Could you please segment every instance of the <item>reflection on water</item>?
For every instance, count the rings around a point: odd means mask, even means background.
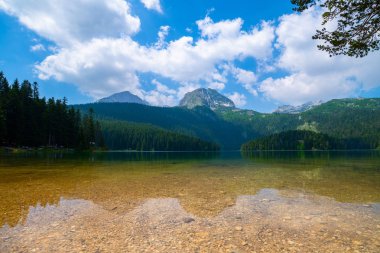
[[[198,217],[214,217],[235,204],[239,195],[256,195],[261,189],[276,189],[282,192],[291,192],[328,197],[340,202],[363,204],[380,202],[380,152],[304,152],[300,153],[282,152],[266,152],[247,155],[234,152],[220,153],[173,153],[105,152],[92,154],[31,154],[9,155],[0,157],[0,226],[6,223],[13,226],[27,217],[30,206],[56,204],[62,199],[81,199],[91,201],[105,209],[118,214],[123,214],[135,208],[148,199],[155,198],[177,198],[185,211]]]

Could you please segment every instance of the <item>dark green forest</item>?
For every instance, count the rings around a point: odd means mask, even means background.
[[[39,96],[38,85],[35,81],[32,85],[27,79],[20,84],[17,79],[10,85],[2,72],[0,73],[0,146],[21,147],[39,147],[43,146],[86,149],[103,146],[103,140],[99,122],[95,121],[93,113],[91,109],[86,113],[82,113],[67,105],[67,99],[41,98]]]
[[[335,99],[320,105],[308,111],[296,114],[262,113],[251,110],[243,110],[235,108],[220,108],[215,110],[205,107],[197,107],[190,109],[183,107],[158,107],[129,103],[97,103],[69,106],[66,99],[39,98],[37,82],[32,84],[28,81],[24,81],[20,84],[16,79],[11,86],[1,72],[0,79],[0,146],[27,146],[31,147],[48,146],[79,148],[100,147],[104,145],[110,149],[155,150],[215,150],[219,148],[226,150],[239,150],[242,144],[252,140],[291,130],[304,130],[327,135],[332,140],[354,140],[352,144],[346,143],[342,146],[333,146],[329,148],[346,148],[364,144],[367,148],[375,149],[380,147],[380,98],[364,99]],[[324,147],[313,147],[320,150]]]
[[[31,83],[26,80],[20,84],[17,79],[10,85],[2,72],[0,73],[0,146],[13,147],[52,147],[81,149],[106,148],[113,150],[127,149],[131,150],[148,151],[156,150],[165,151],[189,150],[215,151],[220,149],[219,145],[209,142],[181,133],[168,131],[152,125],[131,123],[124,121],[110,121],[102,120],[101,123],[95,118],[94,109],[90,106],[83,110],[76,109],[72,106],[67,106],[67,99],[39,98],[38,86],[37,82]],[[145,113],[137,110],[136,115]]]
[[[290,130],[308,130],[319,133],[323,133],[338,139],[361,139],[374,149],[380,147],[380,99],[340,99],[332,100],[306,112],[296,114],[260,113],[256,111],[226,108],[221,108],[214,111],[206,107],[196,107],[192,109],[181,107],[175,107],[167,108],[125,103],[98,103],[74,106],[84,112],[93,107],[97,118],[102,119],[124,121],[154,125],[166,130],[192,136],[219,144],[223,150],[238,150],[243,143],[262,137]]]
[[[363,149],[370,149],[371,147],[368,143],[359,138],[360,139],[340,139],[331,137],[326,134],[316,133],[311,131],[297,130],[290,130],[254,140],[249,142],[242,145],[241,150],[245,152],[253,151],[272,150],[340,150]]]
[[[158,127],[146,124],[136,123],[132,123],[124,121],[116,121],[102,120],[101,123],[106,145],[110,150],[122,150],[159,151],[216,151],[220,149],[218,145],[214,143],[204,141],[198,138],[189,136],[179,133],[165,130]]]
[[[257,137],[255,130],[250,128],[245,128],[232,122],[228,122],[222,118],[212,110],[206,107],[197,107],[193,109],[189,109],[181,107],[158,107],[129,103],[92,103],[94,104],[75,105],[75,108],[79,109],[84,112],[91,108],[93,108],[98,119],[103,120],[114,120],[148,124],[156,126],[169,131],[196,137],[203,140],[216,143],[224,150],[240,149],[241,144]]]
[[[361,139],[370,145],[370,148],[375,149],[380,147],[380,98],[371,98],[367,99],[335,99],[320,105],[308,111],[297,114],[283,114],[273,113],[269,114],[261,113],[249,110],[221,110],[217,111],[218,115],[228,122],[232,122],[239,125],[244,129],[250,129],[256,132],[257,136],[262,137],[290,130],[308,130],[319,133],[323,133],[338,139]]]

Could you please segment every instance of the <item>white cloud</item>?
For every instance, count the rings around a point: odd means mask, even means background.
[[[338,76],[334,73],[329,75],[322,75],[317,77],[308,75],[304,73],[297,73],[282,78],[272,79],[274,78],[269,78],[263,81],[259,90],[271,98],[287,104],[298,105],[310,101],[316,101],[322,99],[326,101],[333,98],[343,98],[348,96],[356,91],[358,87],[357,81],[348,79],[343,76]]]
[[[225,88],[225,84],[220,82],[212,82],[208,84],[208,88],[214,89],[217,90],[223,90]]]
[[[371,54],[364,58],[358,59],[341,56],[331,58],[324,52],[319,51],[316,46],[318,42],[310,39],[321,22],[319,11],[312,9],[301,14],[284,15],[280,18],[278,28],[268,22],[263,22],[259,25],[248,30],[243,29],[243,20],[239,18],[214,22],[208,15],[203,19],[196,22],[200,38],[196,39],[191,35],[198,32],[187,29],[189,36],[184,36],[175,40],[167,41],[170,26],[162,26],[158,32],[158,40],[153,46],[141,45],[130,37],[140,30],[140,19],[132,15],[128,0],[122,0],[41,0],[37,1],[15,0],[0,0],[0,9],[18,18],[19,22],[42,37],[55,43],[47,48],[52,54],[35,66],[41,79],[51,79],[76,84],[82,92],[97,98],[119,91],[128,90],[144,98],[153,104],[171,105],[186,93],[202,86],[223,90],[228,83],[227,76],[230,75],[252,95],[262,94],[268,98],[289,104],[299,104],[307,101],[354,95],[360,90],[367,90],[380,86],[380,74],[378,70],[380,51]],[[142,90],[138,77],[140,73],[153,73],[160,77],[168,78],[178,85],[170,88],[156,80],[151,81],[155,89],[149,92]],[[257,67],[254,71],[235,67],[248,58],[255,59]],[[146,7],[162,13],[160,0],[141,0]],[[229,95],[241,106],[246,103],[246,96],[236,92]],[[31,50],[44,50],[35,40]],[[260,80],[264,74],[274,73],[276,76]],[[273,57],[274,49],[278,55]],[[279,77],[279,69],[283,75]]]
[[[254,58],[262,61],[271,56],[272,49],[271,45],[274,38],[274,29],[269,23],[262,23],[260,27],[256,27],[249,31],[239,31],[229,32],[228,36],[224,33],[218,33],[211,38],[201,38],[195,41],[192,37],[185,36],[170,42],[163,48],[143,46],[134,41],[130,37],[120,38],[101,38],[76,44],[62,49],[57,53],[48,57],[36,67],[40,78],[45,79],[53,78],[58,80],[77,84],[82,91],[96,98],[112,92],[124,90],[130,85],[130,90],[136,93],[140,88],[137,74],[151,72],[179,83],[179,90],[186,90],[186,87],[196,87],[201,80],[209,84],[214,82],[225,83],[225,78],[220,72],[219,66],[235,60],[243,60],[247,58]],[[199,29],[206,29],[206,26],[220,27],[218,23],[214,23],[207,18],[207,22]],[[221,21],[235,27],[240,27],[241,20]],[[212,31],[218,30],[212,27]],[[232,25],[235,21],[238,24]]]
[[[123,0],[78,0],[73,3],[56,0],[42,0],[35,2],[20,0],[0,0],[0,7],[9,14],[17,17],[22,24],[39,35],[56,43],[57,48],[36,67],[39,78],[47,80],[51,78],[64,82],[76,84],[82,92],[95,98],[99,98],[114,92],[128,90],[140,96],[145,94],[140,85],[139,78],[139,73],[153,73],[159,76],[170,79],[179,85],[175,88],[177,95],[155,90],[161,94],[170,95],[177,99],[186,92],[199,87],[201,83],[222,90],[227,81],[221,66],[236,61],[242,61],[247,58],[253,58],[263,62],[271,57],[274,37],[274,27],[269,23],[264,22],[246,31],[242,29],[243,20],[239,18],[215,22],[208,16],[196,22],[202,36],[198,39],[188,36],[184,36],[172,41],[165,41],[171,27],[162,25],[158,33],[158,40],[156,44],[151,46],[141,45],[130,37],[140,29],[140,21],[138,17],[132,16],[128,2]],[[144,1],[145,7],[161,11],[160,1]],[[170,104],[173,100],[168,100],[164,103]]]
[[[311,37],[320,26],[321,22],[321,11],[312,9],[301,14],[295,14],[285,15],[280,18],[280,23],[276,30],[277,42],[276,46],[280,51],[280,55],[276,62],[276,67],[286,71],[290,74],[280,78],[268,78],[261,82],[259,90],[268,97],[287,104],[300,104],[308,101],[319,100],[327,100],[333,98],[348,97],[356,94],[361,89],[370,89],[380,85],[380,72],[377,70],[380,63],[380,52],[375,52],[364,58],[359,59],[343,56],[329,57],[328,54],[317,49],[317,44],[322,42],[312,40]]]
[[[0,8],[10,15],[17,17],[20,23],[41,36],[50,40],[61,46],[68,46],[77,43],[82,43],[90,40],[94,38],[107,38],[111,37],[115,38],[136,33],[140,28],[140,21],[138,17],[135,17],[130,14],[130,8],[127,2],[123,0],[70,0],[66,1],[56,0],[40,0],[36,1],[14,0],[0,0]]]
[[[237,93],[239,92],[235,92],[231,94],[227,94],[227,97],[233,101],[235,105],[235,106],[240,107],[244,106],[244,104],[245,106],[247,102],[246,100],[246,96],[243,94]]]
[[[232,73],[233,76],[239,84],[242,84],[245,89],[250,93],[255,96],[259,94],[254,86],[256,83],[258,78],[257,77],[254,72],[245,70],[240,68],[238,68],[232,65],[226,65],[224,68],[228,71]]]
[[[201,32],[202,37],[213,38],[221,37],[228,38],[232,38],[237,36],[241,33],[241,29],[243,24],[243,19],[239,18],[232,20],[227,20],[215,23],[213,21],[209,16],[207,16],[202,20],[200,20],[196,22],[198,26],[198,28]]]
[[[160,13],[163,13],[162,8],[160,2],[160,0],[141,0],[141,1],[147,9],[154,10]]]
[[[94,39],[90,42],[81,44],[77,44],[69,48],[63,48],[57,53],[47,57],[43,62],[36,66],[39,73],[39,78],[45,80],[51,78],[61,81],[76,84],[83,93],[89,94],[95,98],[100,98],[115,92],[128,90],[137,95],[141,95],[140,85],[139,80],[134,70],[133,62],[129,62],[125,55],[128,50],[136,50],[134,57],[138,58],[138,45],[130,39]],[[132,57],[131,61],[137,60]]]
[[[31,45],[30,49],[32,52],[41,51],[46,51],[46,49],[44,45],[42,44],[37,44],[32,46]]]
[[[164,48],[167,44],[165,40],[169,33],[170,27],[171,26],[161,26],[159,31],[158,34],[158,40],[155,45],[156,48],[159,49]]]
[[[163,84],[155,79],[153,80],[152,81],[152,85],[153,83],[156,87],[156,90],[162,93],[174,95],[177,93],[175,90],[171,89],[167,86]]]
[[[144,92],[144,99],[150,103],[151,105],[160,106],[173,106],[177,105],[178,101],[177,92],[174,90],[163,84],[155,79],[151,83],[156,86],[155,89],[148,92]]]

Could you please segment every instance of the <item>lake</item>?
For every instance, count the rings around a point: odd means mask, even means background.
[[[119,252],[262,252],[380,252],[380,152],[372,151],[357,152],[266,152],[247,154],[236,152],[206,153],[170,153],[108,152],[89,154],[12,154],[0,156],[0,252],[79,252]]]

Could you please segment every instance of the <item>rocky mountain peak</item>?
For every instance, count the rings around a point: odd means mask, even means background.
[[[228,98],[224,96],[215,90],[213,89],[200,88],[185,94],[184,98],[181,100],[179,105],[185,107],[189,108],[193,108],[197,106],[204,106],[208,107],[213,110],[223,107],[226,108],[235,108],[235,104]]]

